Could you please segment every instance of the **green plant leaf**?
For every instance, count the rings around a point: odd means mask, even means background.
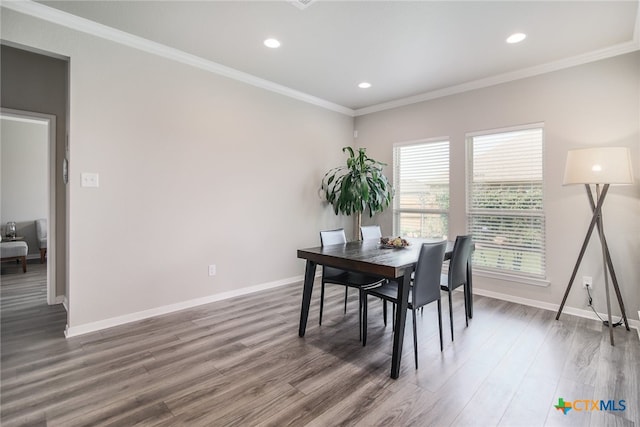
[[[335,213],[348,215],[361,213],[368,209],[370,217],[389,206],[393,197],[394,191],[387,178],[383,173],[383,168],[386,164],[370,158],[366,155],[366,149],[361,148],[356,151],[351,147],[343,147],[342,152],[349,154],[345,165],[333,168],[326,173],[322,179],[321,188],[325,193],[326,200],[332,204]]]

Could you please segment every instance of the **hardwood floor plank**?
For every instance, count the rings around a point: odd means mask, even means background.
[[[638,426],[638,404],[629,403],[625,411],[574,412],[565,416],[553,407],[559,399],[623,399],[637,403],[640,350],[637,333],[615,329],[616,347],[608,346],[608,335],[599,322],[563,315],[561,321],[554,321],[554,313],[476,295],[473,319],[465,327],[462,294],[453,293],[455,341],[449,340],[447,298],[444,294],[444,351],[440,352],[435,305],[427,307],[417,319],[420,370],[414,368],[410,318],[405,336],[400,376],[396,381],[389,378],[393,335],[391,325],[382,325],[382,303],[370,301],[368,344],[363,348],[358,338],[358,294],[350,292],[346,314],[343,310],[344,287],[327,287],[323,325],[318,325],[319,286],[315,287],[305,338],[297,337],[301,298],[301,284],[293,284],[67,339],[63,335],[67,315],[61,306],[46,306],[46,265],[30,264],[28,274],[4,272],[0,286],[0,423],[4,426],[248,426],[326,425],[361,426],[535,425]]]
[[[547,331],[546,327],[553,318],[552,313],[521,306],[523,308],[516,321],[512,321],[506,331],[494,336],[490,344],[492,351],[492,357],[501,359],[495,368],[465,407],[465,411],[454,420],[454,425],[465,426],[471,426],[480,423],[487,425],[497,425],[517,392],[526,373],[527,367],[531,365],[539,348],[544,341]],[[503,354],[501,349],[506,349]]]
[[[547,412],[557,401],[556,393],[557,381],[546,377],[532,376],[528,373],[519,385],[513,397],[508,403],[508,405],[497,425],[501,427],[520,427],[543,426],[547,417]]]

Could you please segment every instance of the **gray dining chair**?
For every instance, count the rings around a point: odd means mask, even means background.
[[[377,239],[381,238],[382,236],[381,229],[379,225],[371,225],[367,226],[361,226],[360,228],[361,236],[362,240]]]
[[[325,289],[325,284],[335,284],[345,286],[344,313],[346,313],[348,294],[349,287],[360,290],[371,287],[379,286],[386,280],[380,277],[351,272],[333,267],[323,266],[322,272],[319,323],[321,326],[323,314]],[[321,231],[320,234],[321,245],[323,246],[347,243],[346,236],[343,228],[340,229]],[[361,293],[359,295],[359,323],[360,333],[362,332],[361,325],[361,312],[362,302],[360,297]],[[386,323],[386,309],[385,311],[385,325]]]
[[[441,274],[441,290],[448,292],[451,336],[452,342],[454,339],[452,305],[452,291],[458,287],[463,286],[463,290],[465,309],[465,319],[466,325],[468,328],[467,289],[467,264],[471,262],[470,258],[472,247],[472,235],[459,236],[457,235],[449,264],[448,274]]]
[[[447,241],[432,243],[424,243],[421,248],[415,270],[413,282],[409,294],[408,308],[412,311],[413,327],[414,356],[416,370],[418,367],[417,333],[416,326],[416,310],[432,302],[437,301],[440,349],[443,350],[441,307],[440,274],[446,250]],[[366,346],[367,334],[367,326],[368,296],[372,295],[398,305],[398,281],[390,280],[382,286],[370,289],[364,289],[363,307],[362,338],[363,346]]]

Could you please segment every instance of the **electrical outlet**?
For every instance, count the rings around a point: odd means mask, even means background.
[[[210,265],[209,264],[208,271],[209,276],[215,276],[216,274],[216,265],[214,264]]]
[[[99,174],[97,173],[82,173],[81,176],[81,186],[84,187],[99,187]]]
[[[583,288],[588,288],[592,290],[593,290],[593,280],[591,276],[583,276],[582,285],[583,283]]]

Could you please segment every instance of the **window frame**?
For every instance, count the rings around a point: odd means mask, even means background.
[[[448,152],[448,176],[447,180],[449,199],[451,194],[451,139],[447,136],[442,136],[402,142],[393,144],[393,180],[395,191],[392,209],[392,226],[394,235],[400,235],[400,225],[399,216],[404,213],[408,214],[429,215],[446,215],[447,227],[446,234],[449,234],[450,203],[448,209],[437,209],[429,208],[425,209],[407,208],[399,208],[400,198],[400,188],[398,162],[399,149],[405,147],[441,143],[446,143]]]
[[[524,125],[470,132],[465,135],[466,145],[466,171],[465,188],[466,218],[467,232],[472,232],[472,215],[483,215],[483,210],[473,210],[471,200],[472,196],[474,155],[474,138],[480,136],[497,135],[526,130],[541,130],[541,187],[542,191],[540,211],[530,213],[525,210],[518,210],[498,209],[489,211],[496,216],[522,216],[528,218],[538,218],[542,223],[542,248],[540,252],[542,259],[542,274],[521,272],[514,269],[495,269],[474,264],[474,273],[482,276],[539,286],[549,286],[550,283],[547,278],[548,270],[547,261],[546,202],[545,143],[546,137],[544,123],[533,123]]]

